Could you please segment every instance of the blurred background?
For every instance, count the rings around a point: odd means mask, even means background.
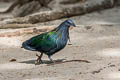
[[[23,17],[27,18],[24,20],[26,21],[19,21],[16,23],[36,23],[50,21],[59,19],[63,18],[67,18],[75,16],[82,15],[93,12],[95,12],[95,11],[100,13],[101,11],[105,9],[109,9],[120,5],[120,1],[118,0],[97,0],[99,1],[95,0],[0,0],[0,17],[1,15],[0,19],[3,20],[8,17],[8,18]],[[28,17],[25,17],[26,16]],[[32,17],[29,17],[30,16]]]

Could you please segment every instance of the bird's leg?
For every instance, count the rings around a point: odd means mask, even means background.
[[[43,63],[41,59],[43,55],[43,54],[42,52],[40,56],[38,56],[38,60],[37,58],[38,62]],[[37,55],[36,54],[36,56],[37,56]]]
[[[70,36],[68,35],[69,42],[71,43]]]
[[[55,64],[55,61],[52,60],[51,56],[48,56],[48,57],[53,64]]]
[[[36,56],[38,57],[36,61],[35,60],[35,65],[39,63],[43,63],[41,59],[43,55],[43,53],[41,53],[40,57],[37,53]]]
[[[71,43],[70,36],[69,38],[69,42]]]
[[[70,38],[70,36],[68,36],[69,42],[71,42],[67,45],[72,45]]]

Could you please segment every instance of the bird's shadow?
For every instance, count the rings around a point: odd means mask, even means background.
[[[43,62],[43,64],[47,64],[48,66],[51,65],[59,64],[71,62],[81,62],[90,63],[90,61],[85,60],[81,60],[75,59],[77,60],[70,60],[62,59],[53,60],[55,61],[55,64],[52,64],[54,63],[48,60],[42,60]],[[35,64],[35,61],[37,60],[29,60],[20,62],[21,63],[31,64]],[[38,65],[39,65],[39,64],[38,63]]]
[[[25,61],[19,62],[20,63],[32,64],[36,64],[35,63],[36,60],[29,60]],[[54,63],[49,60],[42,60],[43,62],[43,64],[49,64]],[[65,60],[67,59],[58,59],[53,61],[57,62],[55,63],[60,63],[64,61]]]

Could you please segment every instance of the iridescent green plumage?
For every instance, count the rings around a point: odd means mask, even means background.
[[[28,41],[23,42],[22,47],[28,50],[34,51],[38,51],[42,53],[43,54],[44,52],[47,56],[48,54],[49,59],[52,61],[53,61],[50,56],[57,52],[65,47],[69,38],[69,28],[70,26],[74,26],[76,25],[72,22],[73,21],[69,19],[65,21],[56,28],[50,31],[36,36],[31,38],[32,39],[26,40]],[[40,57],[39,55],[39,60],[41,61],[42,54]]]
[[[48,52],[52,49],[56,47],[56,43],[57,37],[58,35],[56,31],[49,31],[51,32],[44,33],[40,35],[34,37],[30,39],[31,44],[28,45],[30,46],[38,51],[45,52],[47,53]]]

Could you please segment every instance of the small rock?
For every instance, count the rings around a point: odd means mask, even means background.
[[[79,72],[79,74],[82,74],[82,72]]]
[[[109,65],[109,67],[116,67],[114,66],[116,65],[113,64]]]
[[[102,70],[104,69],[99,69],[100,70],[93,71],[92,74],[100,73],[101,71]]]
[[[117,70],[120,71],[120,69]]]
[[[15,62],[17,60],[15,59],[12,59],[8,61],[12,62]]]
[[[92,26],[86,26],[84,27],[88,30],[92,28]]]

